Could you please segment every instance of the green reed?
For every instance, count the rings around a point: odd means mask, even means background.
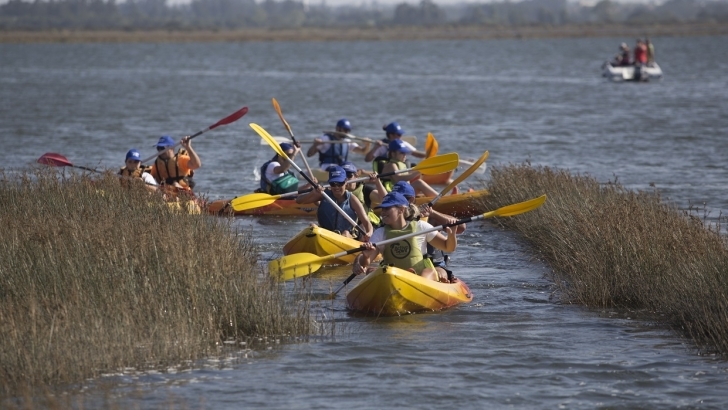
[[[597,308],[621,308],[639,311],[644,317],[666,324],[688,336],[703,350],[728,355],[728,249],[725,236],[720,235],[720,224],[707,225],[699,218],[663,201],[658,192],[636,192],[626,189],[615,181],[603,185],[590,176],[572,175],[567,171],[527,165],[492,167],[487,204],[490,209],[547,194],[548,200],[538,210],[512,218],[501,218],[501,223],[520,232],[534,247],[538,254],[553,270],[553,279],[564,302],[580,304]]]
[[[233,232],[228,220],[174,211],[156,195],[150,195],[140,186],[123,188],[116,177],[110,174],[95,182],[83,176],[60,177],[50,170],[38,170],[17,176],[0,175],[0,222],[3,238],[0,244],[0,397],[24,395],[29,391],[80,382],[87,378],[129,367],[139,370],[162,368],[217,354],[225,341],[242,341],[252,337],[306,337],[313,329],[308,302],[291,303],[279,285],[270,282],[257,265],[257,254],[248,234]]]

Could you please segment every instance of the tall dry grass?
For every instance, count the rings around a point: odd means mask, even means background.
[[[487,207],[493,208],[547,194],[549,198],[540,209],[514,218],[501,219],[502,223],[518,231],[533,244],[538,253],[554,270],[553,278],[564,301],[598,308],[611,307],[639,310],[644,316],[671,326],[693,339],[701,349],[728,356],[728,249],[725,237],[720,235],[720,225],[709,229],[702,220],[663,201],[657,192],[635,192],[624,188],[617,183],[601,184],[592,177],[571,174],[567,171],[542,167],[534,168],[527,164],[492,168]]]
[[[148,194],[141,186],[130,189],[122,188],[117,178],[109,174],[101,181],[93,182],[82,176],[62,178],[46,169],[18,176],[0,175],[0,225],[3,229],[0,250],[0,396],[17,396],[29,391],[78,382],[90,377],[128,367],[139,369],[158,368],[216,354],[223,341],[265,336],[278,337],[308,335],[311,328],[308,303],[291,304],[278,286],[265,280],[257,266],[257,254],[247,234],[235,235],[226,220],[172,211],[164,202]]]

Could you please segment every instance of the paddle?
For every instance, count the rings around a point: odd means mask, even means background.
[[[281,109],[276,99],[272,97],[272,102],[275,109],[280,119],[283,123],[289,134],[294,144],[294,145],[301,146],[296,140],[291,128],[283,116]],[[306,155],[302,154],[301,156],[305,166],[310,176],[313,177],[312,171],[306,159]]]
[[[37,161],[38,163],[46,165],[62,167],[65,166],[76,168],[101,174],[103,172],[98,170],[82,166],[78,166],[73,164],[64,156],[60,154],[56,153],[44,153]]]
[[[266,140],[269,144],[277,153],[280,158],[285,158],[312,186],[320,186],[320,184],[315,183],[310,177],[306,175],[284,151],[280,147],[265,129],[254,123],[249,123],[250,127],[254,129],[260,136]],[[366,233],[367,231],[363,229],[347,214],[339,206],[334,199],[323,193],[322,196],[326,200],[353,226],[359,229],[361,233]]]
[[[190,140],[204,133],[217,127],[222,125],[226,125],[236,121],[245,115],[248,111],[248,107],[242,107],[241,109],[220,120],[216,123],[212,125],[205,129],[199,131],[190,136]],[[141,161],[141,163],[145,163],[153,159],[157,158],[158,155],[166,151],[159,151],[154,155],[147,158]],[[174,146],[170,148],[174,149],[180,145],[181,145],[181,142],[177,142]]]
[[[489,155],[489,151],[485,151],[481,157],[472,165],[468,169],[463,172],[452,182],[448,185],[434,198],[428,203],[428,207],[433,207],[438,200],[447,193],[477,170],[480,166],[487,159]]]
[[[82,166],[75,165],[70,162],[66,157],[60,154],[56,153],[44,153],[37,161],[38,163],[51,166],[63,167],[66,166],[80,169],[96,173],[103,174],[103,172],[98,170]],[[119,178],[130,179],[134,179],[127,176],[117,175]],[[155,186],[157,185],[145,182],[146,185]]]
[[[407,172],[415,170],[427,175],[434,175],[449,171],[457,167],[458,161],[458,153],[450,153],[426,159],[422,161],[415,167],[382,174],[377,176],[379,178]],[[264,193],[257,193],[245,195],[232,200],[231,204],[234,210],[239,212],[272,204],[278,199],[287,197],[296,196],[299,192],[285,193],[287,194],[271,195]],[[368,181],[369,177],[362,177],[347,181],[347,183]],[[309,190],[300,193],[310,192]],[[325,189],[329,185],[324,185]]]
[[[437,154],[439,147],[437,140],[435,139],[433,134],[431,132],[427,134],[427,137],[425,145],[425,146],[427,158],[434,157],[432,156],[438,155]]]
[[[297,277],[301,277],[316,272],[321,266],[322,262],[363,251],[364,247],[359,247],[331,255],[321,256],[309,253],[300,253],[287,255],[268,263],[268,268],[271,275],[276,275],[283,280],[289,280]],[[431,232],[485,218],[496,217],[515,216],[535,209],[541,206],[546,198],[546,194],[542,196],[523,202],[502,207],[492,211],[479,215],[458,220],[452,223],[445,224],[414,233],[405,235],[382,241],[374,245],[384,245]],[[354,275],[351,275],[344,284],[348,284]]]

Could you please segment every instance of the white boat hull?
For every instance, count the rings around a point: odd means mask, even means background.
[[[657,63],[640,67],[638,71],[634,65],[626,66],[612,66],[609,62],[605,62],[603,66],[603,76],[613,81],[639,81],[658,80],[662,78],[663,74],[661,69]]]

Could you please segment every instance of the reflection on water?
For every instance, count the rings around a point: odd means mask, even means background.
[[[251,192],[257,185],[254,170],[274,154],[246,124],[256,122],[274,135],[286,135],[269,99],[276,97],[297,137],[311,139],[346,116],[357,135],[380,139],[382,125],[395,120],[422,143],[427,132],[434,132],[442,152],[456,151],[466,158],[490,150],[489,166],[522,161],[591,174],[601,181],[616,179],[634,189],[651,189],[651,183],[679,207],[706,203],[714,218],[728,203],[725,193],[728,113],[728,40],[717,38],[654,38],[665,80],[646,84],[612,84],[600,78],[600,64],[623,39],[314,43],[293,43],[0,45],[0,131],[6,155],[4,166],[14,168],[31,164],[45,152],[60,152],[78,166],[121,167],[123,154],[133,146],[150,155],[159,135],[188,136],[246,105],[251,111],[237,123],[218,128],[193,141],[204,165],[195,176],[199,191],[214,199]],[[135,407],[154,408],[176,402],[180,407],[247,408],[375,407],[440,408],[445,406],[547,408],[670,408],[677,407],[726,408],[726,364],[697,354],[693,346],[667,330],[632,319],[623,312],[595,311],[559,304],[547,279],[548,268],[537,262],[516,236],[485,223],[474,223],[462,237],[451,266],[475,293],[473,303],[444,312],[389,318],[360,317],[347,313],[343,292],[333,301],[323,298],[349,275],[348,267],[322,269],[305,284],[313,287],[317,317],[335,320],[342,330],[336,338],[267,350],[207,363],[198,370],[123,376],[113,395]],[[292,218],[246,218],[236,219],[235,227],[252,232],[265,261],[280,256],[282,244],[311,221]],[[86,400],[104,402],[103,394],[91,391]],[[469,180],[462,185],[480,187],[483,181]]]

